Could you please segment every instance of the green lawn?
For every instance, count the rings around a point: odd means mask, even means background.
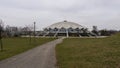
[[[4,50],[2,51],[0,51],[0,60],[2,60],[15,55],[30,49],[42,44],[53,40],[56,38],[37,38],[36,37],[35,42],[34,44],[34,39],[32,39],[32,43],[30,45],[29,40],[29,38],[6,38],[2,40],[4,41],[3,42]]]
[[[120,34],[119,34],[106,38],[92,38],[94,39],[90,38],[70,38],[64,39],[63,43],[59,44],[56,48],[56,52],[58,63],[59,68],[120,68]]]

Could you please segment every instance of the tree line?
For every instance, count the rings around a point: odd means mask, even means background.
[[[3,37],[20,37],[22,35],[26,35],[24,36],[29,35],[33,35],[34,33],[34,27],[31,25],[25,25],[24,27],[20,27],[7,25],[5,26],[3,21],[1,19],[0,22],[0,36]]]
[[[23,27],[12,26],[8,26],[10,25],[5,26],[3,21],[0,19],[0,51],[4,51],[3,50],[2,38],[9,37],[21,37],[22,35],[27,36],[28,35],[30,41],[29,41],[31,45],[31,36],[34,36],[35,37],[35,24],[34,26],[30,25],[27,25]],[[34,23],[35,23],[35,22],[34,21]],[[36,38],[34,38],[34,39],[35,39]]]
[[[8,25],[4,27],[4,25],[3,21],[0,21],[0,30],[1,34],[0,32],[1,37],[15,37],[28,36],[34,36],[34,32],[35,33],[34,30],[34,26],[28,25],[24,26],[24,27],[10,26]],[[116,33],[120,32],[120,31],[116,30],[109,30],[105,29],[99,30],[98,31],[97,26],[93,26],[93,28],[91,32],[98,36],[109,36]],[[36,33],[39,33],[35,35],[38,35],[43,36],[41,35],[45,33],[41,33],[44,31],[36,31]]]

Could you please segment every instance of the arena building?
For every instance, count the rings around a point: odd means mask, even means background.
[[[53,36],[54,37],[63,36],[70,37],[68,36],[72,37],[76,37],[87,36],[94,36],[94,34],[87,29],[87,28],[82,26],[78,24],[73,22],[69,22],[65,20],[65,21],[60,22],[53,24],[49,26],[44,29],[45,34],[42,36]]]

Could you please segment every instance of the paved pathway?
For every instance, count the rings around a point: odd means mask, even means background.
[[[13,57],[7,59],[2,61],[0,61],[0,68],[56,68],[56,64],[55,49],[55,45],[62,42],[62,38],[60,39],[58,39],[48,43],[44,44],[41,46],[39,46],[35,48],[23,53]]]

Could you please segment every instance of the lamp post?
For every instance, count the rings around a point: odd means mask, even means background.
[[[35,31],[36,26],[36,22],[34,22],[34,36],[35,38],[35,34],[36,30]]]
[[[35,39],[36,33],[35,34],[36,30],[35,31],[36,27],[36,22],[34,22],[34,39],[34,43],[36,43]]]

